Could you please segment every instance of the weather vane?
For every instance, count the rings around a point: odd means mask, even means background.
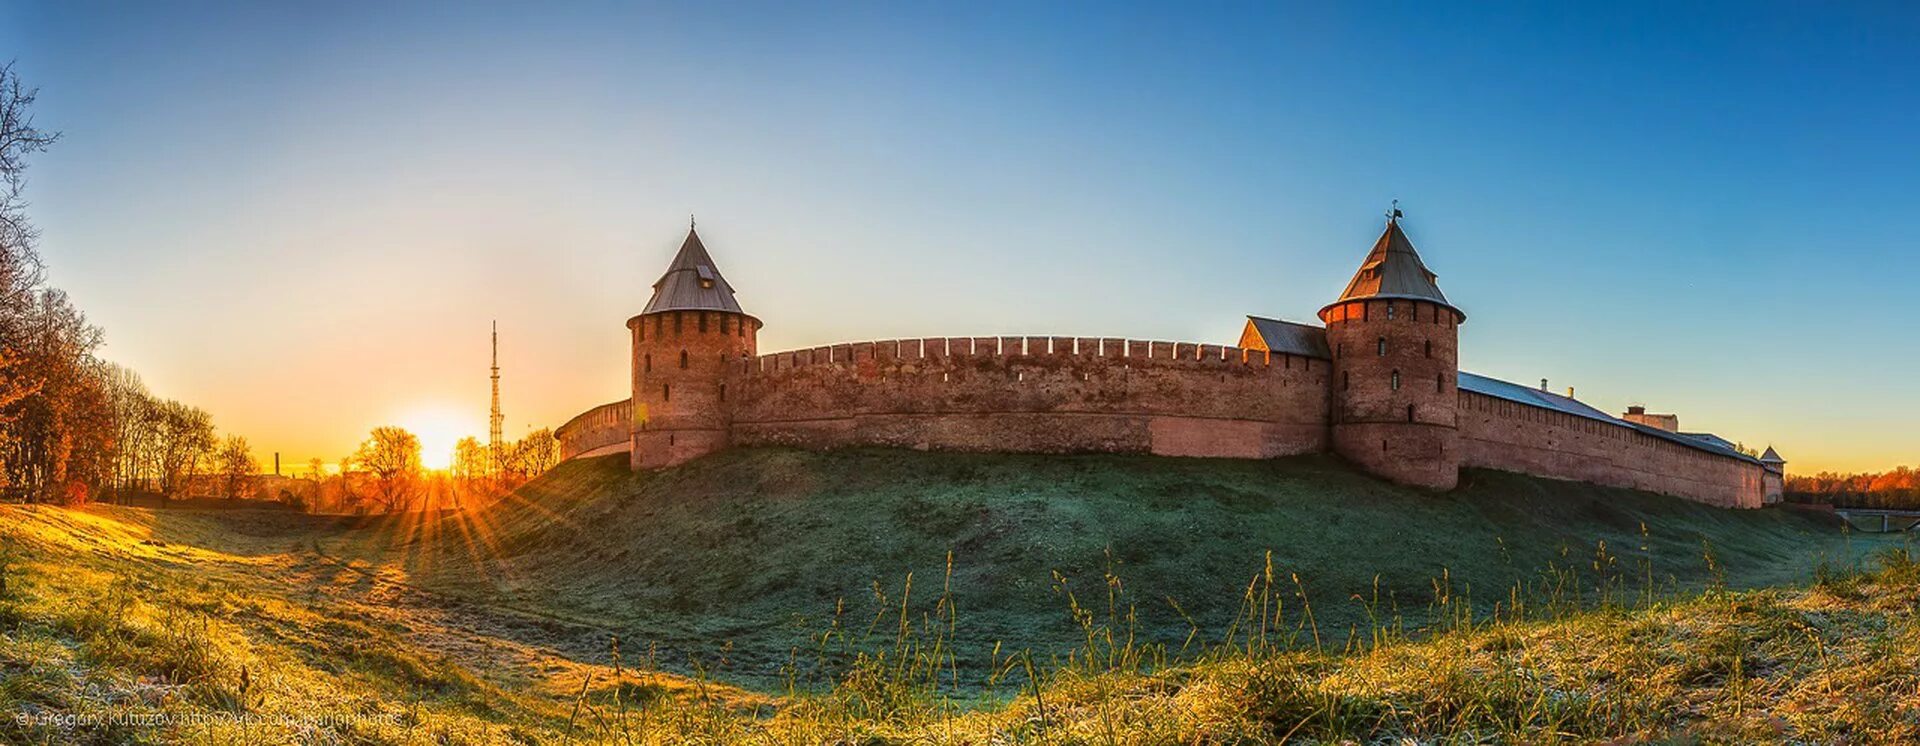
[[[690,230],[694,229],[696,225],[695,217],[693,213],[690,213],[689,218],[689,224]]]
[[[1395,220],[1403,217],[1403,213],[1398,207],[1398,199],[1394,199],[1390,210],[1387,214],[1390,220]]]

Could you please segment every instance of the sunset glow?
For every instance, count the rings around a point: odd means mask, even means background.
[[[470,436],[485,440],[485,425],[483,419],[478,419],[451,405],[433,404],[419,406],[405,410],[394,418],[394,424],[404,428],[416,435],[420,442],[422,465],[429,470],[447,470],[452,464],[455,445],[459,439]]]
[[[1881,97],[1908,84],[1912,44],[1894,29],[1789,9],[1772,22],[1728,12],[1724,30],[1658,21],[1684,9],[1609,9],[1574,24],[1548,6],[1494,15],[1441,5],[1393,10],[1396,44],[1370,43],[1378,13],[1334,5],[1184,13],[1173,30],[1149,13],[1091,19],[1048,8],[830,11],[778,4],[747,12],[344,3],[321,15],[282,4],[115,8],[25,3],[0,8],[0,47],[44,93],[35,114],[69,136],[35,165],[31,198],[49,273],[109,335],[105,357],[139,371],[158,394],[206,407],[223,427],[292,462],[339,459],[394,409],[429,400],[460,412],[465,431],[485,435],[489,322],[499,320],[505,432],[554,427],[629,380],[626,362],[611,354],[695,212],[704,236],[727,249],[728,277],[766,319],[762,349],[799,349],[860,337],[1037,333],[1231,341],[1243,312],[1308,319],[1352,270],[1350,248],[1392,197],[1401,199],[1478,320],[1462,367],[1514,382],[1548,379],[1611,413],[1639,403],[1734,439],[1791,453],[1801,471],[1884,469],[1915,458],[1920,349],[1908,344],[1903,293],[1848,291],[1915,274],[1920,253],[1904,251],[1916,150],[1901,148],[1912,99]],[[1843,384],[1824,355],[1790,353],[1805,339],[1860,352]],[[502,89],[539,91],[529,105],[500,107]],[[1761,56],[1685,54],[1684,50],[1771,49]],[[444,462],[446,437],[424,435],[432,462]],[[184,345],[182,329],[233,344]],[[1845,82],[1780,89],[1781,79]]]

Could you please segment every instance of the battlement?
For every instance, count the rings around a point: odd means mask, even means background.
[[[1273,368],[1311,372],[1317,367],[1324,372],[1328,364],[1307,356],[1202,343],[1111,338],[1028,336],[954,337],[894,339],[846,343],[765,354],[743,361],[739,373],[750,376],[774,375],[810,366],[832,366],[887,365],[906,362],[984,359],[1041,366],[1096,362],[1117,362],[1123,367],[1135,364],[1191,364],[1219,367]]]
[[[730,376],[732,432],[736,442],[826,447],[867,444],[953,450],[1140,452],[1196,456],[1265,457],[1323,449],[1326,425],[1328,363],[1304,357],[1200,343],[1081,337],[982,337],[903,338],[838,344],[763,355],[744,360]]]
[[[574,417],[554,431],[554,436],[560,445],[560,458],[564,460],[582,456],[622,451],[628,440],[634,413],[633,401],[629,398],[612,402],[595,407]]]

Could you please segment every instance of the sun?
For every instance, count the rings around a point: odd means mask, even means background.
[[[451,467],[456,443],[460,438],[477,435],[472,418],[452,407],[437,405],[423,405],[407,410],[399,416],[397,424],[415,435],[420,443],[422,464],[426,469],[445,470]]]

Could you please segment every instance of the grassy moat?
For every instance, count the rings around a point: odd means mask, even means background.
[[[1490,472],[1469,472],[1461,490],[1438,496],[1388,486],[1323,457],[1254,462],[1112,457],[737,450],[656,475],[629,475],[617,457],[566,464],[493,508],[443,519],[343,519],[281,512],[1,506],[0,741],[22,742],[724,743],[1201,743],[1442,741],[1903,741],[1920,737],[1920,672],[1901,652],[1920,640],[1920,573],[1902,541],[1851,534],[1814,516],[1780,510],[1727,511],[1653,495]]]

